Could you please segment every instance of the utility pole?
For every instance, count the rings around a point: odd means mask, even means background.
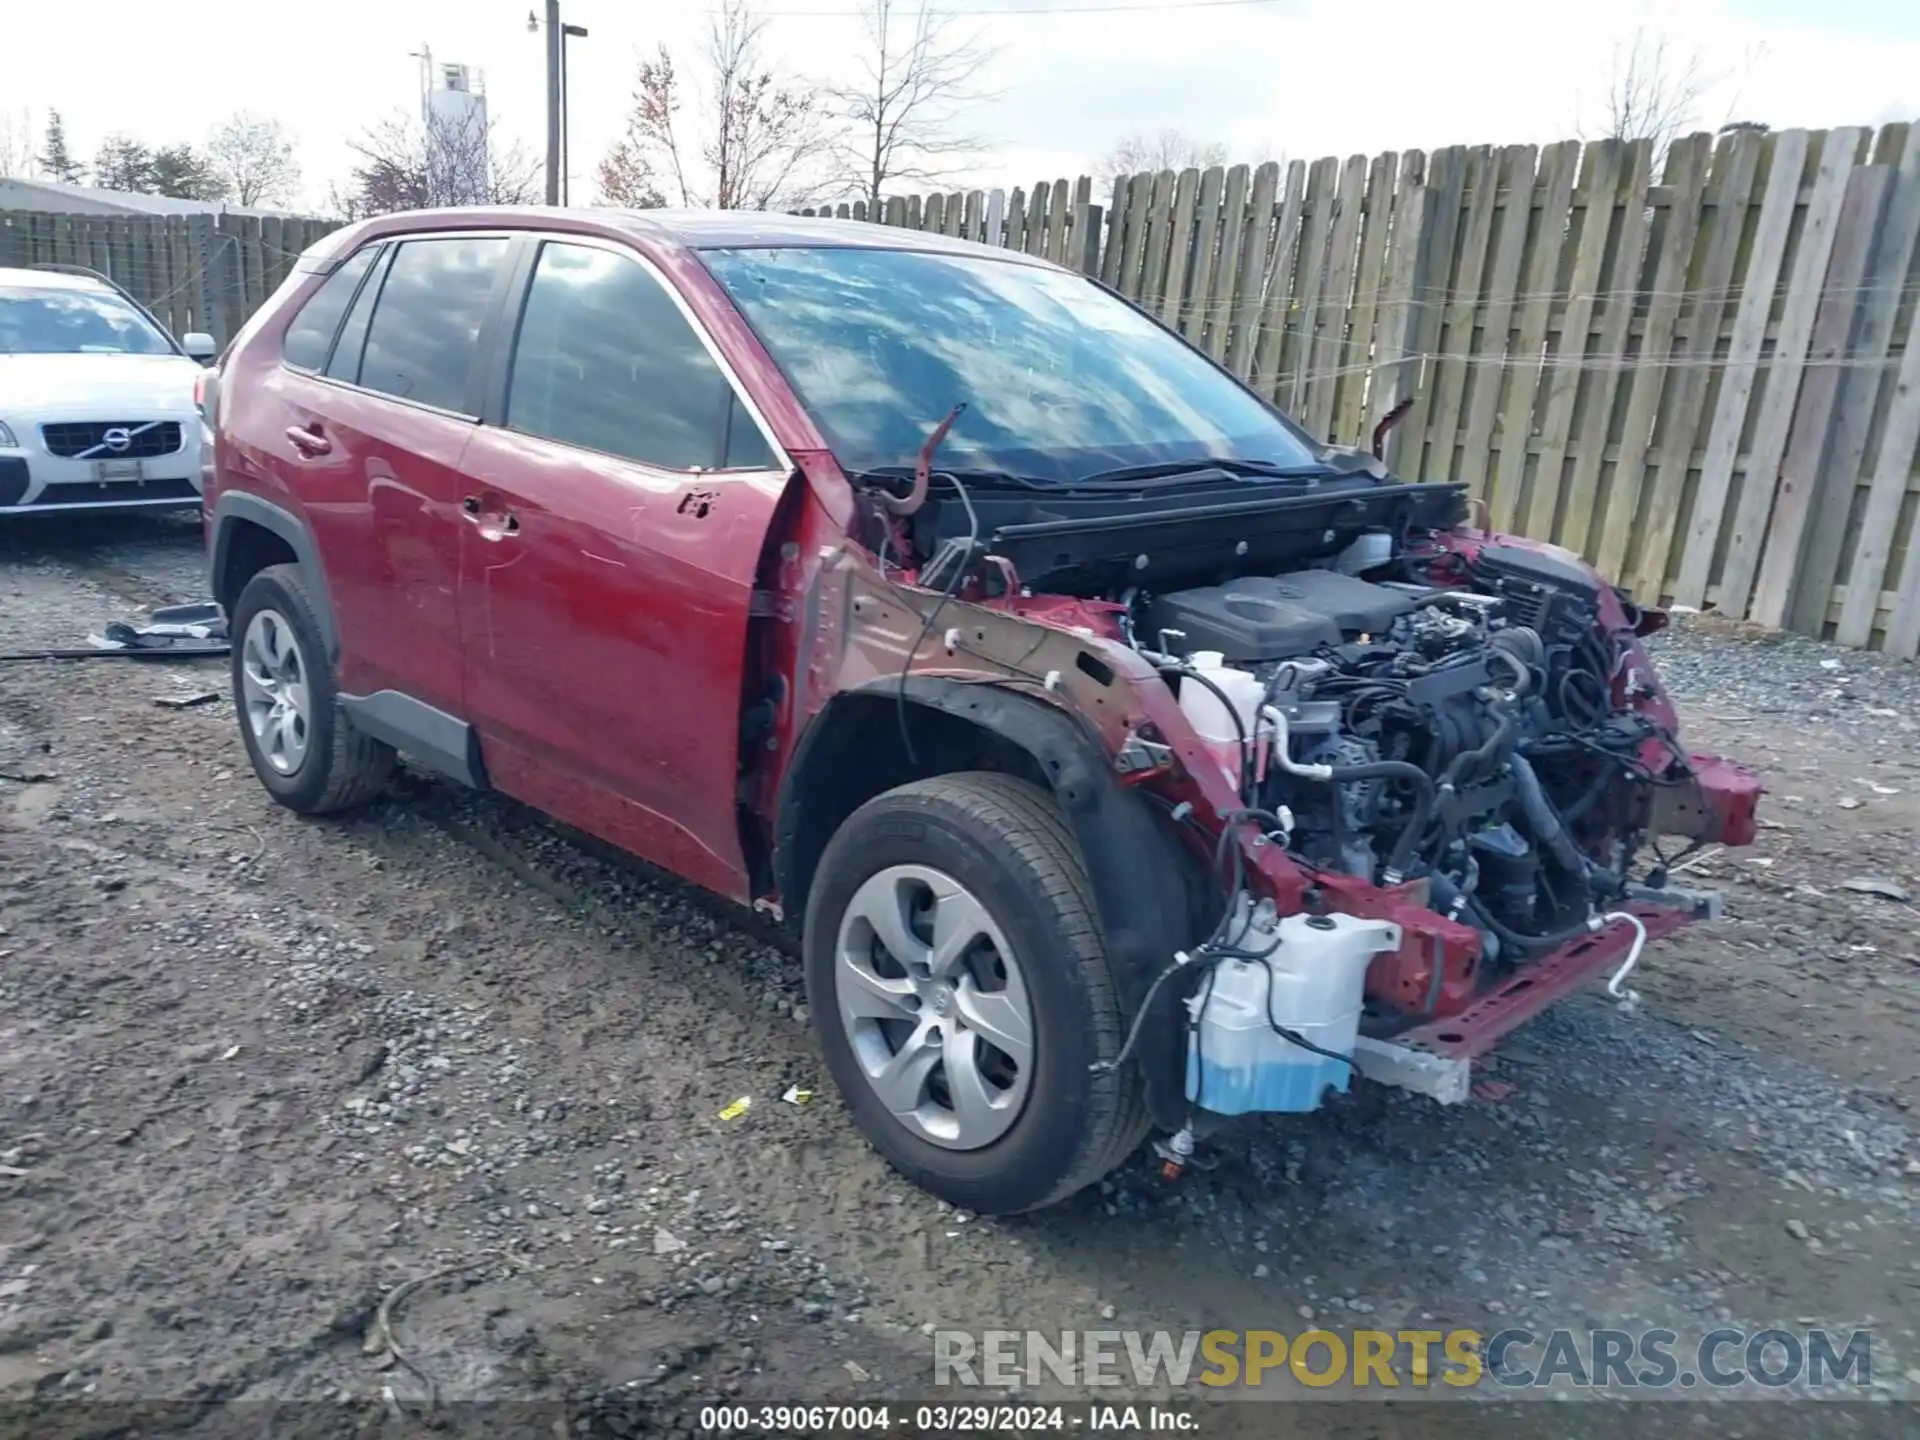
[[[564,38],[560,16],[560,0],[545,0],[545,26],[547,86],[546,204],[556,206],[560,203],[563,141],[562,130],[562,50]]]
[[[590,32],[584,27],[573,24],[563,24],[561,47],[561,204],[570,204],[570,82],[566,42],[573,38],[586,38]]]

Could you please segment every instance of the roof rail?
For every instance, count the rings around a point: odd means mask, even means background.
[[[85,266],[64,262],[47,261],[28,264],[27,269],[75,275],[93,279],[107,286],[138,311],[169,341],[176,353],[183,354],[177,337],[139,300],[109,275]]]

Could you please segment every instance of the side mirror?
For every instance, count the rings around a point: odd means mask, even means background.
[[[218,346],[213,336],[203,332],[188,332],[182,339],[182,347],[188,356],[204,364],[216,359],[218,352]]]

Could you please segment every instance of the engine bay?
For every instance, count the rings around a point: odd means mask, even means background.
[[[1386,887],[1425,877],[1435,910],[1479,930],[1487,960],[1515,962],[1545,952],[1583,932],[1596,912],[1623,899],[1644,834],[1644,787],[1681,783],[1688,763],[1670,730],[1631,705],[1640,677],[1601,620],[1601,587],[1589,571],[1549,551],[1491,542],[1472,552],[1401,544],[1385,533],[1361,535],[1329,566],[1126,598],[1134,643],[1160,666],[1196,725],[1237,766],[1246,802],[1278,820],[1292,855],[1313,867]]]
[[[1508,966],[1568,943],[1629,894],[1639,853],[1651,843],[1649,790],[1683,784],[1691,773],[1663,697],[1632,661],[1635,637],[1660,625],[1567,553],[1490,535],[1459,545],[1460,486],[1388,483],[1357,474],[1304,485],[1217,477],[1125,494],[984,494],[961,505],[945,495],[921,513],[911,548],[929,556],[921,584],[970,575],[1013,577],[1029,614],[1065,595],[1112,612],[1115,636],[1153,664],[1234,778],[1241,802],[1304,867],[1384,888],[1424,880],[1430,909],[1479,932],[1483,960]],[[1648,878],[1665,883],[1658,859]]]
[[[1662,625],[1567,552],[1459,528],[1465,492],[1455,483],[1404,484],[1357,472],[1312,479],[1257,479],[1201,469],[1169,483],[1046,492],[991,486],[972,496],[954,475],[889,543],[922,557],[919,584],[968,591],[1045,619],[1047,605],[1091,602],[1112,619],[1113,636],[1152,663],[1233,777],[1241,804],[1308,869],[1388,888],[1423,879],[1431,910],[1479,932],[1483,960],[1511,965],[1568,943],[1629,894],[1639,853],[1652,843],[1650,790],[1684,784],[1692,775],[1663,695],[1634,661],[1637,637]],[[1656,859],[1649,880],[1664,885],[1664,863]]]
[[[1668,885],[1682,846],[1751,843],[1759,783],[1745,768],[1680,748],[1677,717],[1639,642],[1666,624],[1567,551],[1465,525],[1465,487],[1328,468],[1311,475],[1232,475],[1207,466],[1119,485],[1049,488],[1011,476],[920,471],[906,497],[889,475],[864,517],[874,574],[820,616],[852,616],[860,660],[842,682],[893,696],[904,743],[912,703],[1015,729],[1035,703],[1072,718],[1051,749],[1028,749],[1067,804],[1082,848],[1129,888],[1107,893],[1135,1013],[1123,1060],[1137,1052],[1157,1124],[1190,1143],[1194,1115],[1309,1110],[1360,1072],[1452,1102],[1463,1098],[1469,1057],[1604,965],[1618,996],[1648,941],[1717,909],[1715,896]]]

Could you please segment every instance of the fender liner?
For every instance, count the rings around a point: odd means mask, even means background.
[[[1218,904],[1205,885],[1204,870],[1167,820],[1144,795],[1117,783],[1105,753],[1071,716],[1055,706],[997,686],[915,675],[905,682],[905,702],[943,712],[995,733],[1029,755],[1047,778],[1081,849],[1126,1023],[1133,1024],[1154,981],[1173,961],[1174,952],[1196,944],[1210,929],[1209,907]],[[1134,1052],[1152,1118],[1160,1128],[1178,1129],[1191,1110],[1185,1095],[1185,1028],[1180,984],[1163,985],[1144,1024]],[[813,877],[796,873],[798,861],[791,839],[799,818],[793,788],[814,742],[829,729],[832,701],[804,732],[782,785],[775,857],[776,877],[793,913]],[[900,695],[899,681],[891,677],[850,695]]]
[[[229,557],[235,521],[253,523],[282,539],[291,547],[320,608],[316,618],[331,661],[339,660],[339,643],[327,579],[315,542],[302,520],[290,511],[251,493],[230,490],[220,494],[214,507],[209,532],[208,576],[210,592],[218,596]]]

